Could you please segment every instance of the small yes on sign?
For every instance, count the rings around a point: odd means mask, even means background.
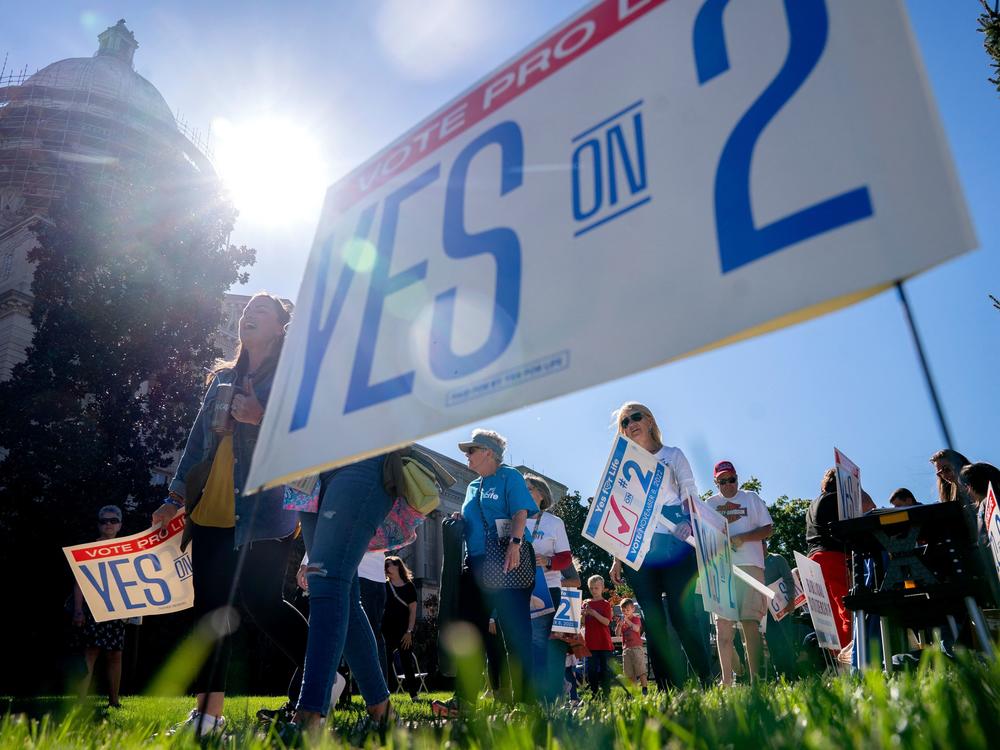
[[[975,240],[900,0],[729,2],[710,0],[601,0],[587,7],[425,119],[329,189],[246,486],[274,486],[452,428],[659,365],[721,343],[770,330],[843,306],[974,247]],[[662,320],[686,322],[664,336]],[[554,285],[569,292],[552,305]],[[739,297],[739,305],[718,305],[716,300]]]
[[[193,607],[194,597],[190,546],[184,552],[179,547],[186,519],[183,513],[174,517],[164,528],[152,528],[134,535],[62,548],[76,581],[96,622],[174,612]]]

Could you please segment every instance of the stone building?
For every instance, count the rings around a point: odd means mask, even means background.
[[[53,204],[76,178],[86,176],[89,183],[113,195],[130,173],[140,172],[153,185],[217,178],[197,139],[183,132],[157,88],[133,70],[133,60],[138,44],[123,20],[98,35],[99,48],[91,58],[69,58],[51,64],[32,74],[0,75],[0,380],[8,379],[34,335],[30,321],[32,267],[26,256],[36,243],[34,231],[39,222],[47,221]]]

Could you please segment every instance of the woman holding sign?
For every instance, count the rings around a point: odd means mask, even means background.
[[[699,679],[706,684],[711,678],[711,669],[703,633],[705,627],[700,604],[695,592],[698,570],[694,547],[685,542],[692,532],[689,503],[698,501],[699,495],[688,460],[679,448],[664,445],[658,425],[650,410],[640,403],[627,402],[613,413],[619,432],[651,453],[669,469],[669,477],[659,492],[666,497],[662,518],[657,523],[650,548],[640,570],[628,573],[628,578],[645,617],[647,638],[656,679],[660,686],[683,686],[687,671],[675,648],[671,648],[668,624],[664,611],[664,595],[671,622],[679,637],[691,666]],[[622,583],[623,563],[616,558],[610,570],[611,580],[617,584]]]
[[[282,487],[246,496],[242,495],[290,314],[279,298],[260,292],[249,301],[239,321],[239,339],[234,360],[218,363],[210,378],[206,395],[193,425],[164,504],[153,513],[152,524],[167,524],[182,507],[188,516],[182,546],[191,541],[195,611],[200,620],[214,612],[222,612],[224,617],[211,619],[217,642],[194,681],[197,703],[185,724],[199,735],[221,731],[225,721],[222,715],[230,651],[228,607],[238,603],[296,667],[302,664],[308,627],[303,617],[282,599],[284,571],[297,523],[297,514],[284,510]],[[297,693],[294,675],[289,697]]]

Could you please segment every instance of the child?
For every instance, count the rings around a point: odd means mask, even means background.
[[[565,658],[564,685],[565,690],[568,694],[571,701],[575,703],[579,701],[579,696],[577,690],[576,667],[579,661],[572,651],[569,651]]]
[[[622,618],[621,630],[623,647],[623,670],[626,677],[633,685],[636,681],[640,683],[643,695],[647,695],[647,664],[646,655],[641,636],[643,631],[642,619],[635,612],[635,602],[631,599],[625,599],[621,602]]]
[[[593,598],[584,602],[582,611],[586,646],[592,652],[586,663],[587,682],[593,694],[600,692],[607,696],[610,692],[611,676],[609,660],[613,650],[613,644],[609,625],[613,616],[613,610],[611,604],[603,599],[605,584],[603,577],[595,575],[588,578],[588,586]]]

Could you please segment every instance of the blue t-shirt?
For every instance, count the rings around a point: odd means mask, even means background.
[[[461,511],[464,521],[464,532],[468,556],[480,556],[485,554],[485,541],[483,525],[483,515],[488,526],[495,532],[497,519],[511,519],[518,511],[525,510],[529,517],[538,513],[538,508],[529,492],[523,476],[515,469],[502,464],[492,476],[476,478],[469,484]],[[525,531],[526,540],[530,541],[530,522]],[[478,507],[481,501],[482,517]]]

